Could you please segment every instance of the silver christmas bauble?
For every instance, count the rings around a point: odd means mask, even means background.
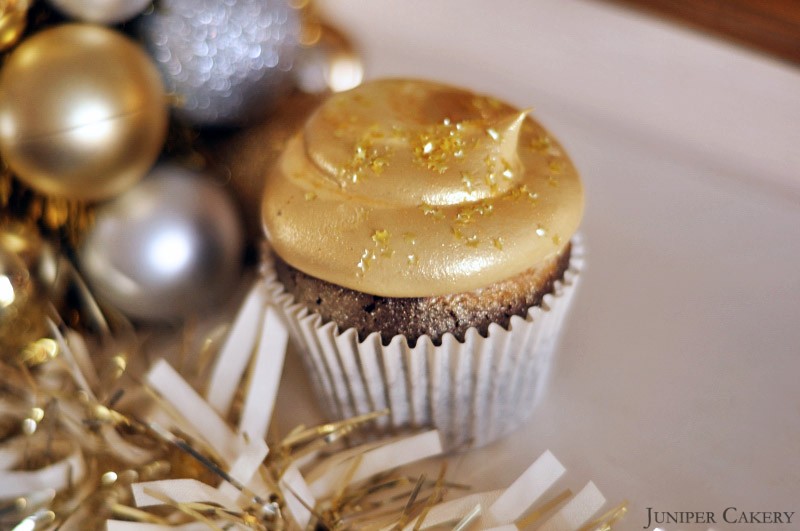
[[[138,27],[141,38],[160,70],[167,86],[178,97],[177,112],[190,122],[200,125],[239,125],[256,120],[287,90],[291,83],[290,72],[299,49],[301,26],[299,11],[291,6],[289,0],[161,0],[154,11],[142,17]]]
[[[131,317],[148,320],[167,320],[207,310],[232,288],[240,272],[244,241],[242,224],[233,201],[225,191],[205,176],[174,165],[163,164],[156,167],[146,179],[113,200],[98,208],[95,221],[78,252],[79,264],[95,295]]]
[[[49,0],[50,4],[69,17],[84,21],[105,24],[116,24],[130,19],[141,13],[151,4],[153,0]]]

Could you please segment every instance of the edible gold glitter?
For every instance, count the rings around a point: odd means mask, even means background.
[[[401,235],[402,236],[405,242],[411,245],[416,245],[416,235],[410,232],[406,232]]]
[[[472,235],[466,238],[466,245],[469,247],[475,248],[479,246],[480,241],[477,235]]]
[[[387,230],[377,230],[372,234],[372,239],[376,244],[383,245],[387,245],[389,241],[390,235]]]
[[[407,254],[407,263],[409,266],[413,266],[417,264],[418,263],[418,259],[417,255],[413,254],[409,254],[408,256]]]
[[[422,211],[424,215],[430,216],[437,220],[442,220],[445,216],[442,209],[424,202],[419,205],[419,207]]]
[[[548,155],[558,157],[563,155],[563,153],[558,146],[553,143],[552,139],[548,136],[543,134],[533,139],[530,144],[530,148],[534,151]]]
[[[391,138],[398,140],[408,140],[408,133],[406,129],[399,125],[393,124],[391,127]]]
[[[555,245],[561,245],[562,241],[560,235],[556,234],[554,236],[553,234],[552,240]]]
[[[493,214],[494,206],[492,200],[486,199],[474,204],[470,204],[460,208],[456,215],[456,223],[460,225],[466,225],[474,222],[477,216],[489,216]]]
[[[546,231],[541,225],[537,225],[537,227],[535,231],[538,237],[543,237],[546,235]]]
[[[442,174],[448,170],[451,157],[460,158],[464,156],[464,151],[467,147],[466,142],[461,133],[462,127],[460,123],[453,125],[448,119],[445,122],[428,127],[421,131],[412,142],[414,161],[430,170]]]
[[[379,251],[380,255],[384,257],[391,258],[394,254],[394,250],[389,246],[390,236],[389,231],[385,230],[377,230],[372,234],[372,239]]]
[[[531,148],[539,152],[545,152],[551,148],[552,142],[549,136],[545,135],[541,135],[531,141]]]
[[[549,162],[548,167],[549,171],[556,175],[560,175],[564,169],[564,165],[562,161],[558,160],[553,160]]]
[[[387,158],[380,157],[376,157],[370,164],[370,169],[376,174],[380,175],[384,170],[388,164]]]
[[[502,159],[501,162],[503,166],[503,170],[501,174],[501,175],[507,179],[512,179],[514,176],[513,170],[510,164],[506,159]]]
[[[484,159],[484,163],[486,167],[488,173],[493,174],[495,169],[495,167],[496,157],[491,153],[486,155]]]
[[[380,229],[374,231],[371,237],[374,244],[374,249],[365,248],[357,265],[357,276],[361,277],[367,272],[374,261],[381,257],[386,258],[392,258],[396,251],[390,247],[390,241],[391,235],[388,230]]]
[[[468,207],[467,208],[463,208],[458,211],[456,218],[456,223],[461,224],[467,224],[473,222],[473,210]]]
[[[486,131],[489,136],[496,142],[499,142],[500,138],[500,134],[493,128],[487,128]]]
[[[536,205],[539,196],[537,192],[531,192],[527,185],[523,184],[518,186],[511,189],[508,194],[504,196],[505,199],[518,200],[523,198],[527,198],[533,205]]]
[[[364,249],[364,250],[358,263],[357,264],[358,271],[357,275],[362,276],[367,272],[370,266],[372,261],[376,258],[369,249]]]
[[[365,133],[355,145],[352,158],[340,171],[340,175],[347,181],[356,184],[368,176],[369,174],[380,175],[386,168],[393,152],[390,146],[383,144],[377,144],[373,141],[385,137],[384,133],[374,128],[372,128]]]
[[[500,237],[496,237],[498,238],[493,238],[492,241],[493,246],[499,250],[503,250],[503,248],[504,240]]]
[[[487,173],[484,179],[485,184],[489,189],[491,194],[493,195],[497,193],[498,189],[497,179],[495,171],[496,170],[497,162],[496,157],[492,154],[488,154],[484,159],[484,163],[486,167]]]
[[[317,194],[316,193],[312,191],[307,191],[304,196],[306,201],[311,201],[317,198]]]
[[[462,181],[466,190],[470,194],[474,192],[474,184],[471,175],[467,172],[461,172]]]

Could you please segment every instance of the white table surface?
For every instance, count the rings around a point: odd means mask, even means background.
[[[589,251],[588,266],[544,397],[525,427],[493,446],[454,458],[450,475],[481,490],[506,486],[536,457],[548,448],[568,467],[567,485],[578,488],[591,478],[611,502],[630,500],[630,512],[619,529],[641,529],[647,523],[645,507],[660,511],[720,511],[731,505],[747,511],[796,511],[795,525],[759,525],[763,530],[800,529],[800,186],[800,70],[732,45],[612,5],[588,0],[507,0],[491,2],[461,0],[330,0],[321,3],[325,13],[359,43],[365,57],[368,77],[398,76],[434,78],[496,95],[520,106],[535,106],[534,114],[564,143],[584,177],[588,202],[582,229]],[[290,361],[280,395],[279,423],[288,426],[315,415],[295,361]],[[661,526],[670,529],[707,529],[701,526]],[[722,523],[713,529],[748,529]]]

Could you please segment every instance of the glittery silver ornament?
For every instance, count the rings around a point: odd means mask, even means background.
[[[291,6],[288,0],[161,0],[153,12],[142,17],[138,26],[141,38],[162,73],[167,87],[180,98],[179,114],[193,123],[203,125],[239,125],[258,119],[291,85],[290,72],[299,49],[301,26],[299,11]]]
[[[142,12],[151,4],[153,0],[49,0],[50,4],[69,17],[85,21],[106,24],[116,24],[130,19]]]
[[[230,291],[240,271],[243,251],[243,228],[232,199],[215,183],[201,175],[174,165],[163,164],[156,167],[146,179],[96,211],[96,221],[78,252],[80,266],[95,295],[114,306],[130,317],[149,320],[166,320],[206,310]]]

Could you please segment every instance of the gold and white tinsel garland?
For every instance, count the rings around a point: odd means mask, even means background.
[[[551,492],[566,470],[551,452],[545,452],[507,489],[465,494],[467,487],[446,480],[446,459],[438,459],[438,473],[413,477],[403,470],[404,465],[441,455],[442,446],[436,430],[372,441],[351,448],[344,444],[349,435],[364,428],[387,411],[308,428],[301,426],[267,444],[286,349],[288,333],[271,304],[263,283],[258,281],[245,299],[220,350],[202,395],[164,359],[158,360],[140,377],[127,368],[125,355],[113,347],[91,349],[82,335],[50,319],[49,336],[32,343],[17,356],[1,360],[0,374],[0,527],[23,531],[50,529],[104,529],[119,531],[222,529],[278,530],[305,529],[419,530],[430,529],[537,529],[553,531],[610,529],[627,511],[624,503],[596,518],[607,501],[591,481],[573,495],[572,491]]]

